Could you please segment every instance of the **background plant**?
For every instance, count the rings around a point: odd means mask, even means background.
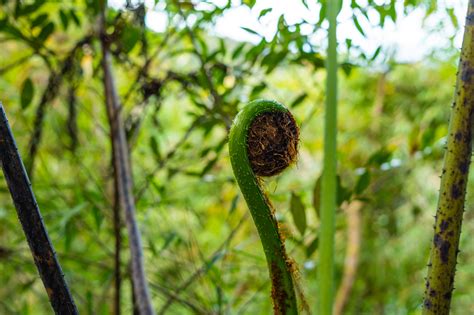
[[[173,1],[157,1],[157,5],[164,8],[170,22],[163,33],[155,33],[143,27],[147,7],[135,4],[120,12],[113,8],[107,12],[114,70],[127,128],[134,179],[138,222],[142,232],[147,272],[154,306],[159,313],[165,310],[170,314],[190,314],[198,312],[266,314],[271,309],[265,263],[256,232],[246,216],[247,210],[233,179],[226,147],[227,129],[241,105],[254,98],[278,99],[289,106],[301,127],[301,152],[296,168],[267,183],[286,236],[287,249],[299,265],[303,289],[308,297],[318,296],[317,269],[319,217],[317,178],[321,171],[324,88],[324,47],[301,30],[311,24],[310,32],[326,35],[325,22],[293,25],[281,17],[276,37],[267,39],[258,34],[256,44],[242,43],[216,37],[211,26],[231,6],[254,6],[254,1],[204,8],[177,4]],[[107,119],[104,106],[100,62],[100,44],[96,28],[97,7],[94,0],[67,3],[3,1],[0,11],[0,94],[23,156],[28,157],[35,192],[47,225],[81,313],[112,313],[115,281],[120,274],[122,314],[130,313],[133,306],[130,287],[128,244],[120,221],[120,273],[114,273],[117,234],[113,221],[113,182]],[[448,116],[459,53],[452,46],[412,64],[398,63],[385,48],[368,52],[353,46],[348,52],[345,40],[340,49],[339,191],[339,209],[336,213],[335,281],[337,290],[343,274],[348,222],[347,207],[361,201],[359,267],[344,311],[349,314],[417,314],[421,308],[423,279],[428,256],[435,205]],[[3,179],[0,183],[0,282],[0,313],[48,314],[50,310],[21,231]],[[472,255],[474,249],[467,236],[473,233],[472,212],[467,208],[459,258],[458,281],[453,298],[453,313],[474,311],[471,298],[473,278]],[[395,0],[364,6],[354,1],[354,14],[363,31],[367,32],[364,12],[373,12],[376,23],[389,22],[418,8],[437,15],[443,3],[430,1],[407,1],[405,7],[395,9]],[[452,23],[448,14],[439,23]],[[473,204],[469,192],[467,204]]]

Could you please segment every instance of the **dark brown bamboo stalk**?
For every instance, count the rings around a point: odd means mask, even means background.
[[[128,232],[131,260],[132,275],[137,304],[141,315],[149,315],[154,314],[148,287],[145,275],[142,245],[140,233],[135,214],[135,202],[133,194],[133,180],[131,172],[129,159],[128,146],[123,123],[121,116],[121,107],[114,80],[112,71],[111,58],[107,40],[105,14],[106,5],[104,0],[100,18],[101,42],[103,56],[102,58],[103,80],[107,113],[110,127],[110,131],[114,168],[114,179],[117,187],[121,205],[124,210],[125,216],[125,222]]]
[[[46,229],[29,180],[19,153],[2,104],[0,102],[0,162],[13,200],[17,211],[18,216],[27,240],[39,273],[44,285],[50,301],[50,303],[56,314],[79,314],[65,279],[54,249]]]

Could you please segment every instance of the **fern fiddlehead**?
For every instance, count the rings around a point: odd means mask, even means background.
[[[259,177],[277,175],[296,160],[298,143],[299,131],[294,119],[289,111],[282,105],[274,101],[262,100],[257,100],[250,103],[241,110],[234,120],[229,137],[229,153],[234,174],[251,213],[259,234],[266,258],[272,284],[272,296],[275,314],[297,314],[298,310],[292,276],[292,264],[286,253],[285,246],[279,231],[273,208],[261,186]]]

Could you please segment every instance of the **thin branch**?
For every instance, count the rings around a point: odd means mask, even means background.
[[[250,306],[250,305],[260,293],[262,291],[268,287],[271,283],[270,280],[265,280],[254,292],[242,305],[236,312],[237,315],[241,314],[245,314],[246,309]]]
[[[232,122],[230,118],[222,112],[222,108],[223,102],[222,97],[217,90],[212,81],[212,78],[206,65],[206,61],[203,55],[198,49],[198,45],[196,37],[192,30],[189,26],[186,19],[186,15],[182,11],[181,7],[179,5],[178,8],[180,14],[184,20],[184,24],[189,37],[193,46],[195,54],[198,58],[200,62],[200,68],[205,80],[210,93],[211,93],[214,102],[213,107],[220,115],[229,130]]]
[[[18,66],[22,65],[22,64],[30,59],[34,54],[29,54],[7,65],[2,68],[0,68],[0,75],[2,75],[7,72],[13,69]]]
[[[136,198],[137,202],[139,201],[150,185],[150,179],[152,179],[160,169],[162,169],[165,165],[176,153],[179,148],[184,144],[191,134],[193,130],[197,127],[204,117],[205,116],[200,116],[196,118],[180,140],[176,144],[173,149],[170,150],[163,159],[160,160],[156,166],[149,175],[146,176],[146,179],[139,190],[136,193]]]
[[[344,265],[344,269],[342,281],[336,296],[333,315],[341,315],[344,313],[344,309],[348,301],[357,273],[360,252],[361,234],[361,225],[360,210],[362,206],[362,202],[358,201],[354,201],[348,205],[345,211],[347,216],[347,242],[346,255]]]
[[[169,31],[167,31],[162,41],[155,51],[149,57],[145,59],[145,62],[143,66],[135,65],[138,69],[136,77],[123,97],[124,103],[127,103],[129,99],[133,93],[136,86],[141,80],[148,77],[148,73],[149,67],[153,60],[158,57],[159,54],[163,49],[166,45],[169,39],[173,33]]]
[[[108,45],[106,33],[105,7],[103,7],[100,15],[101,43],[103,56],[101,64],[103,71],[103,80],[108,119],[110,126],[110,134],[112,146],[115,182],[117,186],[122,207],[125,213],[125,222],[127,227],[131,258],[131,265],[134,291],[136,295],[137,304],[140,311],[140,315],[145,315],[154,314],[145,274],[144,266],[142,245],[140,233],[135,214],[135,202],[133,194],[133,179],[131,174],[128,147],[120,111],[121,107],[116,88],[112,71],[111,58]]]
[[[36,265],[49,297],[50,303],[56,314],[78,314],[78,312],[65,279],[54,249],[49,237],[45,226],[29,180],[19,153],[11,130],[2,104],[0,102],[0,160],[10,192],[16,208],[19,219],[26,237]]]
[[[119,189],[115,183],[114,190],[113,218],[113,225],[115,241],[114,269],[114,315],[121,315],[121,281],[122,283],[121,274],[121,227],[120,206],[120,202]]]
[[[158,284],[153,284],[152,282],[151,287],[159,291],[170,299],[172,299],[187,307],[195,313],[193,314],[210,314],[210,312],[205,310],[191,302],[187,299],[181,297],[175,293],[170,291],[170,290]]]
[[[204,264],[198,269],[185,281],[176,289],[174,290],[173,295],[168,297],[168,299],[158,312],[159,315],[164,315],[167,310],[172,304],[176,299],[173,297],[177,296],[188,287],[205,272],[209,269],[209,261],[215,261],[222,253],[223,249],[227,247],[249,215],[244,214],[237,225],[233,229],[226,239],[224,241],[214,252],[208,260],[204,262]]]
[[[92,39],[92,35],[87,35],[76,43],[62,63],[62,67],[59,73],[52,71],[49,77],[48,82],[36,111],[34,125],[34,129],[28,145],[28,159],[25,164],[27,172],[31,177],[33,176],[34,164],[39,146],[41,140],[46,107],[58,94],[60,86],[63,82],[63,77],[73,69],[73,62],[76,53],[84,44],[89,43]]]

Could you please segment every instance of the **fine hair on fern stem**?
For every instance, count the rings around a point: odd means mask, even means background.
[[[260,177],[277,175],[296,161],[299,135],[299,130],[293,117],[286,107],[274,101],[262,100],[257,100],[250,103],[241,110],[234,120],[229,137],[229,153],[234,174],[251,213],[259,234],[266,258],[272,284],[272,296],[275,314],[298,314],[298,309],[292,275],[292,262],[287,256],[284,243],[279,231],[278,224],[274,214],[274,209],[260,184]]]

